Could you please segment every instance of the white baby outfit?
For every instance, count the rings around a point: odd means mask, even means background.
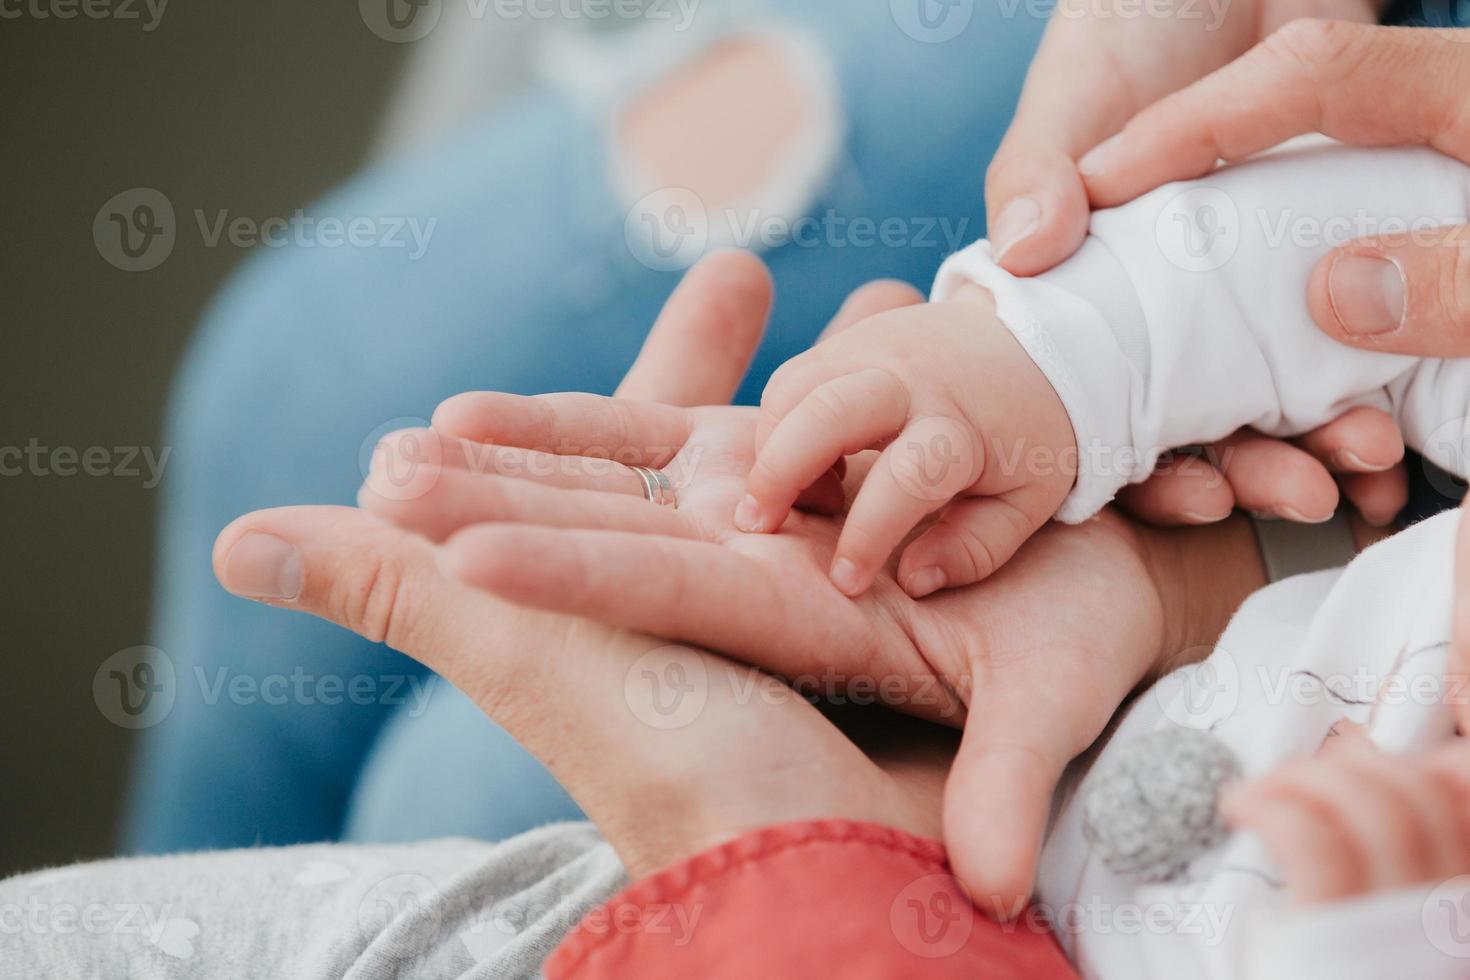
[[[1146,479],[1160,451],[1212,441],[1247,425],[1278,437],[1301,434],[1360,404],[1393,413],[1409,445],[1449,471],[1465,476],[1470,360],[1421,359],[1359,351],[1336,343],[1311,322],[1306,289],[1313,266],[1336,245],[1367,234],[1390,235],[1470,222],[1470,168],[1425,148],[1357,150],[1313,137],[1186,184],[1167,185],[1124,206],[1094,214],[1088,239],[1074,256],[1050,272],[1022,280],[1000,269],[983,240],[950,258],[936,280],[934,299],[942,300],[967,279],[993,291],[999,317],[1050,379],[1070,414],[1079,449],[1079,480],[1057,517],[1075,523],[1091,517],[1125,485]],[[1168,882],[1148,884],[1109,872],[1082,829],[1089,775],[1103,773],[1124,744],[1170,726],[1210,731],[1232,750],[1247,778],[1266,774],[1291,758],[1315,752],[1341,720],[1359,723],[1389,753],[1422,750],[1454,735],[1445,695],[1466,696],[1444,680],[1454,586],[1453,551],[1458,512],[1424,522],[1365,552],[1346,569],[1290,578],[1256,593],[1242,606],[1211,656],[1140,695],[1091,766],[1077,765],[1060,794],[1043,856],[1037,901],[1058,923],[1059,938],[1084,976],[1102,978],[1470,978],[1470,877],[1308,909],[1294,909],[1267,855],[1252,835],[1232,833]]]

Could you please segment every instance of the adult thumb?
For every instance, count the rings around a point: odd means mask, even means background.
[[[1050,813],[1052,796],[1070,757],[1037,729],[1035,718],[983,717],[972,711],[946,786],[943,813],[944,836],[952,868],[976,906],[998,920],[1013,919],[1024,910],[1032,891],[1040,849]]]
[[[1470,226],[1438,227],[1405,235],[1359,239],[1328,254],[1316,265],[1309,286],[1309,305],[1316,324],[1336,340],[1362,349],[1429,357],[1458,357],[1470,355]]]

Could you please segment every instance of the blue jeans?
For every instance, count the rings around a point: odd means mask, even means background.
[[[127,821],[126,845],[156,851],[332,839],[402,840],[454,834],[496,839],[578,812],[550,775],[460,695],[405,657],[329,624],[233,598],[216,585],[209,565],[212,538],[233,517],[258,508],[304,502],[350,504],[362,477],[362,460],[382,433],[427,418],[440,400],[464,389],[612,391],[679,275],[651,270],[633,256],[623,234],[628,205],[612,189],[603,130],[551,90],[534,90],[433,148],[366,173],[309,210],[314,215],[437,218],[426,252],[414,261],[410,249],[285,247],[260,250],[217,297],[181,371],[168,422],[171,467],[163,504],[154,642],[175,666],[176,694],[170,714],[143,735]],[[843,150],[808,213],[846,231],[817,233],[766,252],[779,292],[769,334],[738,397],[753,402],[773,367],[807,347],[850,290],[876,277],[897,277],[925,289],[947,251],[983,234],[982,174],[1007,124],[1043,23],[1018,6],[976,3],[970,24],[952,40],[927,44],[902,31],[886,2],[820,0],[788,11],[829,56],[843,103]],[[876,240],[839,220],[901,218],[903,241]],[[932,0],[912,0],[932,16],[948,9]]]

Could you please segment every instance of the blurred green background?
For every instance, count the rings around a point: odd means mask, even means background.
[[[195,207],[257,217],[288,215],[361,166],[381,147],[412,59],[427,59],[426,43],[395,45],[371,33],[354,3],[174,1],[155,19],[139,0],[135,18],[56,17],[69,0],[19,0],[0,9],[0,72],[4,78],[0,205],[8,230],[0,311],[0,451],[7,447],[145,447],[163,450],[160,424],[172,373],[208,298],[245,254],[227,243],[207,248],[199,235],[182,231]],[[0,705],[0,873],[110,853],[131,743],[130,734],[105,720],[92,700],[92,675],[112,652],[150,642],[149,607],[157,488],[146,488],[144,477],[22,474],[0,477],[0,577],[9,690]],[[174,203],[181,226],[174,250],[162,265],[147,272],[123,272],[103,260],[92,239],[93,219],[109,197],[134,187],[158,188]],[[483,103],[486,79],[514,74],[509,56],[476,81]],[[401,144],[419,137],[400,126],[393,137]],[[418,116],[435,115],[435,106],[420,99]]]

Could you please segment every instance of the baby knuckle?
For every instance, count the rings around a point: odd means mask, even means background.
[[[969,576],[972,581],[980,581],[990,576],[998,568],[998,559],[990,544],[972,528],[960,524],[957,528],[957,539],[960,551],[969,564]]]
[[[807,397],[805,408],[823,428],[840,429],[851,415],[853,407],[842,391],[830,386],[823,386]]]

